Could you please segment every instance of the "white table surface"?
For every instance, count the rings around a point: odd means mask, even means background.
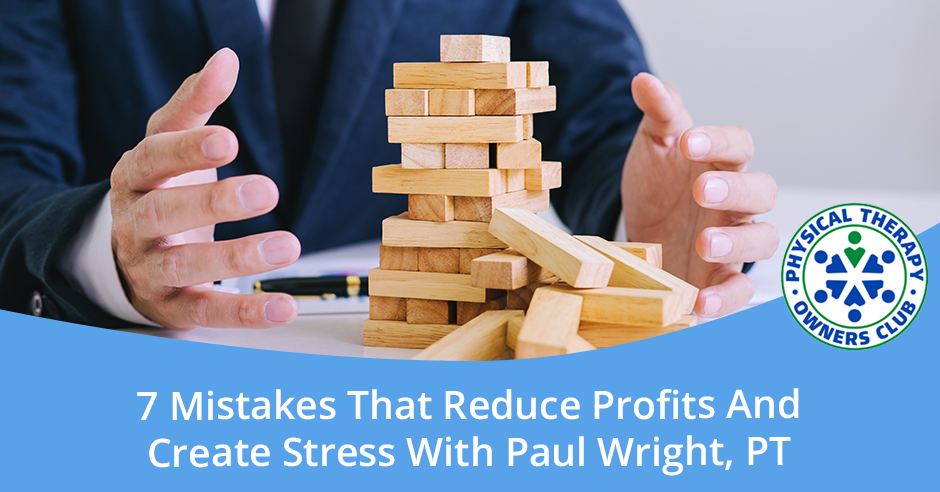
[[[820,188],[782,188],[774,211],[757,219],[772,223],[779,229],[782,244],[772,259],[756,263],[749,274],[757,286],[757,293],[748,308],[781,296],[780,267],[787,242],[802,224],[815,213],[832,206],[844,203],[869,203],[886,209],[897,215],[918,234],[940,222],[940,183],[937,193],[864,190],[835,190]],[[303,315],[289,325],[265,330],[201,328],[185,332],[151,328],[135,328],[122,331],[175,339],[259,349],[315,354],[378,358],[410,358],[418,350],[366,347],[362,346],[362,323],[367,317],[367,313]],[[338,264],[347,262],[358,268],[377,263],[377,245],[373,243],[319,253],[301,260],[307,264]]]

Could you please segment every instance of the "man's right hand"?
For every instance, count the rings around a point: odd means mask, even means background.
[[[223,127],[205,125],[214,110],[228,98],[235,85],[238,73],[238,57],[227,48],[216,53],[201,71],[187,78],[168,103],[153,114],[148,123],[146,137],[133,149],[125,153],[111,174],[112,248],[125,292],[136,309],[154,322],[173,329],[190,329],[198,326],[260,328],[287,324],[297,316],[298,304],[289,296],[280,294],[240,295],[215,292],[212,281],[260,273],[292,264],[300,255],[300,243],[294,235],[285,231],[271,232],[228,241],[213,242],[214,224],[248,219],[270,212],[278,202],[278,188],[268,177],[258,175],[240,176],[217,181],[216,169],[233,161],[238,151],[238,143],[233,131]]]

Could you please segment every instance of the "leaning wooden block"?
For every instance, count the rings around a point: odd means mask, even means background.
[[[507,188],[507,193],[518,192],[526,189],[526,169],[502,169],[501,171],[505,174],[504,178]]]
[[[556,107],[556,89],[554,85],[549,87],[518,89],[480,89],[475,91],[475,113],[479,115],[513,115],[538,113],[554,111]]]
[[[447,143],[445,146],[445,167],[448,169],[486,169],[490,167],[490,144],[486,143]]]
[[[440,42],[440,62],[510,62],[510,38],[501,36],[479,35],[441,35]]]
[[[443,169],[445,166],[445,148],[444,144],[403,144],[401,146],[402,163],[401,164],[402,169]]]
[[[527,62],[527,87],[545,87],[549,85],[549,62],[545,61],[538,62]]]
[[[403,298],[375,296],[370,296],[369,301],[369,318],[375,320],[390,320],[405,321],[407,317],[406,302],[407,300]]]
[[[547,269],[569,284],[579,288],[598,287],[607,286],[613,267],[613,262],[591,248],[529,211],[520,209],[500,209],[495,211],[489,226],[489,232],[523,255]]]
[[[406,321],[410,324],[451,324],[456,322],[456,304],[454,301],[438,300],[416,299],[407,299],[406,308],[407,312],[406,317]]]
[[[484,312],[489,311],[506,309],[506,297],[502,297],[483,303],[456,302],[456,322],[461,325],[465,324],[478,316]]]
[[[533,358],[565,354],[572,338],[577,332],[580,321],[583,299],[579,296],[545,288],[536,290],[526,314],[526,318],[519,332],[516,349],[516,359]]]
[[[609,285],[613,287],[624,287],[640,289],[669,290],[676,293],[681,297],[680,314],[687,314],[692,312],[698,293],[697,288],[673,275],[644,261],[599,237],[593,236],[574,236],[580,241],[594,249],[614,262],[614,266]]]
[[[561,163],[559,162],[547,161],[542,163],[538,169],[525,169],[525,187],[529,190],[544,190],[555,189],[561,187],[562,182]]]
[[[552,276],[552,273],[512,249],[477,258],[471,262],[471,284],[477,287],[506,290],[515,290]]]
[[[592,289],[577,289],[568,285],[557,284],[540,288],[537,292],[545,290],[577,295],[584,298],[581,314],[581,320],[624,324],[637,326],[664,327],[678,322],[683,314],[681,310],[681,297],[676,293],[670,291],[637,289],[617,287],[608,287]]]
[[[465,248],[460,250],[459,269],[459,273],[466,274],[470,274],[471,272],[472,260],[479,257],[502,251],[502,249],[488,248]]]
[[[418,248],[414,247],[395,247],[382,244],[379,251],[380,264],[380,268],[384,270],[414,271],[418,271]]]
[[[456,248],[419,248],[418,253],[418,271],[422,272],[445,273],[459,273],[459,254],[460,250]]]
[[[402,117],[388,117],[388,143],[481,143],[516,142],[526,138],[525,116],[466,116],[462,117],[442,116],[432,118],[426,117]]]
[[[525,320],[525,316],[518,316],[510,319],[507,325],[507,344],[511,349],[515,350],[517,346],[519,332],[520,332]],[[572,336],[566,351],[568,354],[586,351],[596,349],[593,345],[578,334]]]
[[[386,218],[383,222],[383,241],[386,246],[407,247],[453,248],[484,248],[505,249],[507,245],[488,232],[488,224],[479,222],[450,221],[446,222],[415,221],[409,220],[407,214]]]
[[[408,208],[409,218],[412,220],[441,222],[455,220],[454,197],[443,195],[415,195],[411,194],[408,199]]]
[[[429,113],[428,102],[428,89],[387,89],[385,93],[386,116],[427,116]]]
[[[528,82],[528,67],[526,62],[493,62],[471,63],[425,63],[394,63],[393,68],[393,84],[396,89],[505,89],[526,87]]]
[[[457,324],[409,324],[404,321],[374,320],[370,319],[363,322],[363,345],[373,347],[382,347],[416,349],[423,349],[433,344],[458,328]]]
[[[457,169],[453,170],[435,169],[403,169],[400,164],[373,167],[372,180],[373,193],[413,194],[459,196],[495,196],[506,192],[505,176],[500,169]]]
[[[495,209],[502,208],[524,209],[533,212],[541,212],[550,209],[550,202],[549,191],[536,191],[522,190],[492,197],[454,197],[454,214],[455,220],[489,222]]]
[[[527,139],[519,142],[511,143],[504,143],[496,144],[496,154],[495,159],[497,168],[502,169],[540,169],[542,162],[541,158],[542,154],[542,145],[538,140],[532,139]]]
[[[418,299],[441,300],[448,300],[468,302],[485,302],[503,296],[500,291],[490,291],[472,286],[470,275],[418,272],[409,272],[374,269],[369,272],[369,286],[370,294],[389,297],[393,296]]]
[[[508,348],[506,344],[506,335],[508,320],[523,313],[519,311],[487,311],[449,334],[442,339],[415,356],[412,360],[491,360],[503,354]]]
[[[582,321],[578,333],[583,338],[598,348],[604,348],[650,338],[684,329],[696,325],[697,319],[695,315],[683,315],[677,323],[664,327],[650,327]]]
[[[635,256],[658,268],[662,269],[662,245],[653,243],[627,242],[611,242],[609,243]]]
[[[428,111],[431,116],[471,116],[475,114],[475,92],[471,89],[431,89],[428,94]]]
[[[528,309],[531,300],[534,293],[538,288],[558,283],[559,279],[556,277],[550,277],[515,290],[507,291],[507,308],[512,309]]]

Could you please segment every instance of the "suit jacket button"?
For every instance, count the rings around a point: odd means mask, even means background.
[[[43,302],[42,295],[38,291],[34,291],[31,297],[27,313],[34,316],[41,317],[43,309]]]

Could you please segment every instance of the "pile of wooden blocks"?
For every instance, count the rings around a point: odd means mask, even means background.
[[[549,209],[549,190],[561,186],[561,163],[541,161],[541,144],[532,137],[532,114],[555,110],[555,87],[548,85],[548,62],[510,62],[510,38],[480,35],[441,36],[441,63],[395,63],[393,88],[386,92],[389,142],[402,144],[402,163],[373,168],[373,192],[408,194],[408,213],[385,219],[379,267],[369,273],[370,317],[364,324],[364,345],[425,349],[414,358],[442,360],[486,360],[556,355],[625,343],[673,331],[695,324],[691,312],[698,289],[661,270],[662,252],[660,245],[609,242],[597,237],[572,237],[534,214]]]

